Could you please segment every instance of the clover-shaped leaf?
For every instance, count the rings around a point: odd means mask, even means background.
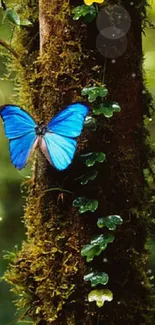
[[[88,244],[84,246],[81,251],[81,256],[86,257],[86,261],[89,262],[91,262],[95,256],[99,256],[101,254],[102,250],[98,245],[97,245]]]
[[[101,234],[93,237],[92,241],[91,239],[91,244],[94,245],[98,245],[102,251],[103,250],[107,247],[108,242],[109,243],[112,243],[113,242],[115,237],[114,238],[113,234],[109,233],[107,234]]]
[[[20,18],[18,14],[15,10],[10,8],[11,9],[6,9],[5,14],[4,20],[6,17],[12,24],[17,25],[19,26],[20,24]]]
[[[97,13],[96,7],[94,5],[90,6],[82,5],[81,6],[77,6],[77,7],[73,9],[72,14],[73,12],[73,20],[78,20],[82,17],[86,18],[84,19],[86,23],[89,23],[90,22],[96,17]]]
[[[80,156],[85,162],[85,164],[88,166],[86,167],[90,167],[92,166],[97,162],[101,163],[105,161],[106,157],[106,155],[102,152],[94,152],[90,153],[84,154]]]
[[[95,87],[88,87],[88,88],[86,87],[82,89],[81,94],[81,95],[85,96],[88,95],[88,101],[90,102],[94,102],[97,98],[98,97],[102,97],[102,98],[106,96],[108,93],[107,87],[106,89],[104,85],[101,86]]]
[[[105,285],[107,284],[109,280],[109,276],[106,273],[102,272],[91,272],[84,276],[84,281],[91,281],[91,286],[94,287],[99,284]]]
[[[123,223],[123,219],[118,215],[110,215],[106,217],[102,217],[98,219],[97,224],[99,228],[107,227],[110,230],[116,230],[116,226],[119,225],[121,225]]]
[[[87,116],[85,119],[84,123],[84,127],[93,131],[95,131],[97,127],[96,123],[96,119],[95,118],[91,116]]]
[[[89,199],[86,197],[80,197],[76,198],[73,202],[73,206],[75,207],[77,207],[80,209],[78,210],[80,214],[84,213],[88,211],[94,212],[98,207],[98,202],[97,200]]]
[[[88,298],[88,300],[89,302],[96,301],[96,305],[99,307],[102,307],[103,306],[105,301],[108,301],[109,302],[113,300],[113,292],[112,294],[111,290],[107,289],[103,289],[101,290],[93,290],[89,293]]]
[[[105,117],[110,118],[112,117],[114,112],[120,112],[121,109],[118,103],[114,102],[111,103],[107,102],[109,103],[104,103],[98,104],[93,108],[93,112],[96,116],[97,115],[103,114]]]
[[[98,173],[98,171],[94,169],[92,169],[90,170],[83,175],[79,177],[78,178],[79,182],[80,180],[81,185],[85,185],[90,181],[94,180],[96,177]]]
[[[92,261],[95,256],[99,256],[100,255],[102,251],[106,249],[108,243],[112,243],[114,239],[114,236],[111,234],[101,234],[96,236],[91,240],[90,244],[85,245],[82,249],[81,251],[81,255],[84,256],[86,256],[86,261],[88,262]]]

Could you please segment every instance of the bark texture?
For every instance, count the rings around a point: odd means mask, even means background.
[[[79,141],[77,156],[80,152],[101,151],[105,152],[107,156],[107,162],[98,166],[99,174],[95,181],[83,187],[75,179],[85,171],[86,167],[76,158],[69,169],[61,173],[52,168],[38,152],[33,184],[30,185],[30,191],[25,210],[25,222],[27,230],[27,239],[6,274],[7,281],[14,285],[14,291],[18,293],[25,292],[18,305],[28,308],[26,314],[32,318],[35,324],[73,325],[78,324],[95,325],[99,324],[114,325],[131,324],[152,325],[154,317],[153,299],[146,274],[147,268],[148,254],[145,247],[149,222],[147,200],[147,187],[144,180],[143,169],[147,167],[145,139],[145,133],[143,126],[144,103],[148,102],[142,93],[144,89],[142,73],[142,42],[141,38],[142,24],[142,18],[145,13],[145,3],[137,0],[133,7],[128,0],[122,2],[129,12],[132,22],[127,38],[128,44],[125,54],[116,60],[114,64],[107,59],[106,84],[109,90],[109,99],[119,102],[122,110],[110,122],[100,116],[97,131],[91,134],[85,131]],[[31,69],[33,75],[26,77],[26,85],[21,82],[26,94],[23,99],[31,92],[31,99],[27,101],[35,117],[40,121],[46,122],[57,112],[71,102],[81,101],[81,89],[95,82],[100,83],[105,59],[96,52],[95,42],[98,32],[94,22],[87,26],[80,21],[73,21],[70,14],[71,4],[68,0],[39,0],[40,42],[34,37],[32,42],[28,49],[29,53],[20,54],[29,64],[29,68],[21,68],[20,77],[22,81]],[[99,257],[89,266],[80,255],[81,248],[88,243],[93,236],[99,233],[96,223],[99,216],[105,216],[109,214],[118,214],[123,217],[124,223],[116,233],[115,242]],[[108,273],[110,278],[108,288],[112,290],[114,297],[112,302],[99,309],[94,303],[88,303],[87,295],[91,290],[90,284],[84,282],[83,277],[90,267]],[[72,200],[78,196],[85,196],[99,201],[99,208],[94,214],[89,213],[79,216],[76,209],[72,207]],[[34,30],[25,32],[20,36],[23,49],[32,37]],[[46,191],[53,187],[65,188],[73,193],[63,193],[63,201],[60,200],[61,191]],[[33,14],[34,3],[30,1],[27,4]],[[37,31],[38,26],[36,21],[35,27]],[[109,0],[109,5],[114,2]],[[39,57],[37,52],[40,47]]]

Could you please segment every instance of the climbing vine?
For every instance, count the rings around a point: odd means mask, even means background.
[[[103,253],[109,243],[113,243],[115,237],[112,231],[115,231],[117,225],[121,225],[123,221],[121,217],[117,215],[108,215],[110,216],[102,217],[98,218],[97,224],[98,228],[107,227],[111,232],[102,233],[98,235],[94,235],[89,244],[86,244],[81,250],[81,256],[86,257],[86,261],[90,264],[96,256],[97,257]],[[82,89],[81,94],[83,96],[88,96],[89,103],[93,103],[92,111],[92,115],[88,117],[89,121],[93,119],[92,125],[94,130],[94,123],[95,125],[95,132],[97,127],[97,122],[94,116],[102,114],[107,118],[111,118],[114,112],[120,112],[120,107],[118,103],[110,102],[104,99],[108,94],[108,89],[103,85],[99,85],[101,86],[86,87]],[[89,169],[85,174],[78,177],[78,182],[79,180],[82,186],[88,184],[88,182],[93,181],[97,177],[98,173],[97,163],[103,163],[106,159],[105,153],[101,152],[92,152],[84,154],[80,156],[88,168]],[[105,301],[112,301],[113,297],[112,291],[108,289],[97,288],[96,290],[91,290],[88,295],[88,301],[91,302],[96,301],[96,305],[99,307],[103,306]],[[90,281],[92,287],[107,285],[109,278],[108,274],[89,267],[90,271],[83,277],[84,281]],[[90,199],[86,197],[77,197],[73,202],[73,206],[78,207],[79,215],[87,212],[95,212],[98,208],[98,200],[94,199]]]

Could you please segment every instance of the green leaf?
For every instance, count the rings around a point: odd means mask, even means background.
[[[97,162],[101,163],[105,161],[106,157],[106,155],[102,152],[94,152],[90,153],[84,154],[80,156],[83,160],[84,158],[85,164],[88,166],[86,167],[90,167],[92,166]]]
[[[106,249],[108,243],[112,243],[114,239],[114,236],[111,234],[101,234],[96,236],[91,240],[90,244],[85,245],[82,249],[81,251],[81,255],[86,257],[86,261],[88,262],[92,261],[95,256],[99,256],[100,255],[102,251]]]
[[[94,20],[97,15],[97,11],[94,7],[94,10],[92,10],[85,16],[83,20],[85,21],[83,22],[87,24],[90,23]]]
[[[99,256],[101,254],[102,250],[98,245],[97,245],[88,244],[84,246],[81,250],[81,256],[86,257],[86,261],[88,262],[91,262],[95,256]]]
[[[91,281],[91,286],[94,287],[99,284],[105,285],[107,284],[109,280],[109,276],[106,273],[102,272],[91,272],[84,276],[84,281]]]
[[[79,210],[78,210],[80,214],[84,213],[88,211],[94,212],[98,207],[98,201],[96,200],[89,199],[85,197],[79,197],[73,201],[73,206],[78,207],[79,207]]]
[[[119,225],[121,225],[123,223],[123,219],[118,215],[110,215],[106,217],[102,217],[98,219],[97,224],[99,228],[107,227],[110,230],[116,230],[116,226]]]
[[[93,112],[96,116],[97,115],[103,114],[105,117],[110,118],[112,117],[114,112],[120,112],[121,109],[118,103],[114,102],[110,103],[104,103],[98,104],[93,108]]]
[[[27,19],[21,19],[20,22],[20,26],[32,26],[32,23]]]
[[[93,245],[97,245],[99,246],[101,250],[105,250],[105,247],[106,249],[108,243],[112,243],[114,241],[115,237],[114,238],[113,234],[109,233],[107,234],[101,234],[94,237],[93,238],[91,241],[92,246]]]
[[[95,131],[97,127],[96,123],[96,119],[95,118],[91,116],[87,116],[85,119],[84,123],[84,127],[93,131]]]
[[[94,180],[96,177],[98,173],[98,171],[93,169],[89,170],[88,172],[81,176],[76,179],[79,180],[80,180],[81,185],[85,185],[90,181]]]
[[[102,98],[106,96],[108,94],[108,90],[106,89],[104,85],[97,87],[93,87],[83,88],[81,92],[81,95],[85,96],[88,95],[88,101],[90,102],[94,102],[97,98],[98,97],[102,97]]]
[[[88,23],[90,22],[96,17],[97,13],[96,7],[94,5],[90,6],[82,5],[81,6],[77,6],[77,7],[73,9],[72,14],[73,12],[73,20],[78,20],[82,17],[85,17],[85,22]]]
[[[11,9],[7,9],[5,12],[5,18],[7,18],[12,24],[17,25],[19,26],[20,24],[20,18],[18,14],[15,10]]]
[[[103,306],[105,301],[108,301],[109,302],[113,300],[113,292],[112,294],[111,290],[107,289],[103,289],[101,290],[93,290],[89,293],[88,298],[88,300],[89,302],[96,301],[96,305],[99,307],[102,307]]]

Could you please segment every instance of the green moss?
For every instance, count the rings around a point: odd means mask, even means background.
[[[39,179],[35,189],[33,184],[25,211],[25,222],[27,229],[27,242],[23,243],[22,248],[10,265],[10,269],[6,272],[5,277],[8,282],[13,285],[13,291],[21,296],[17,303],[18,308],[26,308],[26,312],[35,322],[44,319],[49,323],[56,319],[63,306],[75,289],[76,283],[75,279],[78,269],[77,265],[80,258],[79,243],[72,243],[67,232],[67,228],[71,223],[70,216],[66,217],[63,213],[50,216],[49,211],[52,211],[55,203],[53,201],[48,203],[47,211],[44,210],[45,203],[47,196],[49,201],[50,194],[41,195],[43,189],[47,187],[47,181],[44,174]],[[60,12],[55,18],[55,24],[59,24],[60,32],[56,37],[52,38],[52,33],[50,42],[46,46],[46,51],[40,58],[38,48],[38,30],[35,26],[38,24],[36,20],[33,28],[27,28],[16,30],[14,37],[13,46],[20,55],[20,62],[14,59],[11,65],[11,69],[18,72],[16,86],[18,97],[17,103],[21,106],[25,108],[38,119],[43,119],[47,121],[61,107],[64,102],[68,103],[68,92],[74,97],[73,101],[78,99],[77,93],[73,94],[76,88],[79,88],[80,78],[74,76],[76,71],[80,66],[82,52],[78,36],[76,36],[74,41],[71,41],[72,28],[68,27],[68,16],[69,12],[68,1],[65,1]],[[34,21],[37,16],[36,4],[35,7],[30,1],[25,1],[24,4],[27,8],[24,17],[30,19],[31,15]],[[73,324],[74,315],[72,314],[67,316],[69,324]],[[51,3],[51,10],[44,13],[50,18],[52,14],[53,8]],[[63,98],[59,99],[60,92],[67,96],[67,101]]]

